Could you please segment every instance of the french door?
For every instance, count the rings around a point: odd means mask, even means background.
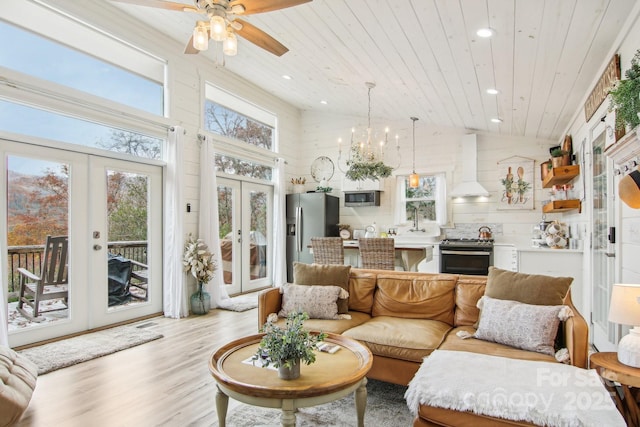
[[[136,318],[162,311],[162,231],[161,226],[162,198],[162,167],[114,159],[22,142],[1,140],[2,166],[2,224],[0,228],[6,238],[0,239],[2,247],[2,261],[7,268],[7,286],[2,288],[8,298],[9,340],[11,346],[23,345]],[[42,248],[47,235],[68,236],[68,249],[66,261],[60,260],[59,268],[68,270],[66,284],[60,286],[66,290],[66,297],[42,301],[38,304],[39,312],[36,316],[32,307],[24,302],[22,311],[18,310],[20,295],[20,268],[39,276],[42,266]],[[117,258],[125,279],[112,275],[112,258]],[[132,293],[131,284],[135,282],[139,286]],[[133,273],[138,279],[130,280],[128,273]]]
[[[600,351],[616,351],[616,344],[620,336],[620,331],[618,326],[608,321],[608,316],[612,286],[616,278],[615,229],[616,221],[615,206],[612,195],[614,195],[613,162],[603,154],[606,142],[605,123],[599,122],[592,131],[591,140],[592,161],[591,166],[592,187],[591,224],[592,228],[591,251],[592,319],[592,338],[594,346]]]
[[[230,295],[248,292],[267,287],[271,285],[272,269],[271,256],[272,250],[272,233],[273,211],[272,207],[273,191],[271,186],[251,182],[222,178],[218,178],[217,182],[220,240],[222,263],[222,272],[227,291]]]

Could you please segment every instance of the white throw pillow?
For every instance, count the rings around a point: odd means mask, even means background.
[[[573,314],[567,306],[561,305],[550,306],[525,304],[516,301],[495,299],[484,295],[477,304],[482,310],[477,331],[473,336],[479,339],[503,344],[522,349],[550,355],[555,355],[554,343],[560,321]]]
[[[286,284],[281,288],[282,298],[282,306],[278,316],[285,317],[292,312],[306,312],[310,318],[321,319],[340,319],[337,302],[339,297],[346,292],[340,286],[306,285]]]

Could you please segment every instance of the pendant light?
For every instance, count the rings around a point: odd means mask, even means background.
[[[419,186],[419,175],[416,173],[415,168],[415,122],[420,119],[416,117],[410,117],[410,118],[413,122],[413,171],[411,175],[409,177],[409,187],[412,188],[418,188]]]

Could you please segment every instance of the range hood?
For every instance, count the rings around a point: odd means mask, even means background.
[[[462,182],[457,185],[450,194],[451,197],[463,197],[486,196],[491,195],[477,180],[477,142],[475,133],[462,136]]]

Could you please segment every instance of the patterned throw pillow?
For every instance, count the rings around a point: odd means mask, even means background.
[[[349,293],[349,282],[351,265],[337,265],[307,264],[298,262],[294,262],[293,267],[293,282],[298,285],[312,285],[339,286]],[[337,300],[338,309],[338,313],[345,314],[349,312],[349,301],[348,297],[342,297]]]
[[[549,306],[525,304],[516,301],[504,300],[483,296],[479,302],[479,306],[482,310],[478,329],[473,336],[479,339],[503,344],[522,349],[550,355],[555,355],[554,342],[560,320],[569,316],[571,311],[567,306],[559,305]]]
[[[338,313],[337,300],[343,290],[340,286],[325,286],[286,284],[281,288],[282,298],[282,306],[278,316],[285,317],[292,312],[306,312],[310,318],[321,319],[337,319],[341,318]]]

